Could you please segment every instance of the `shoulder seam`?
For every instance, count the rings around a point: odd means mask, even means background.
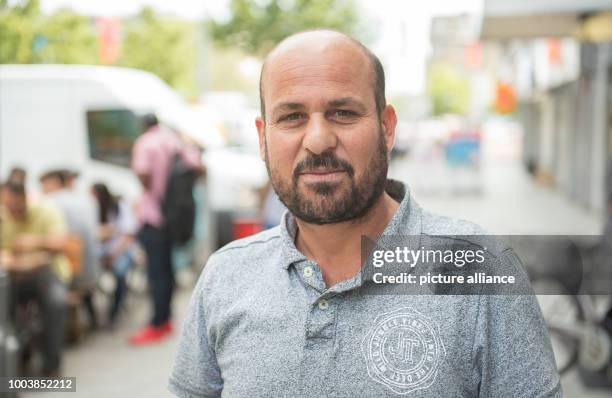
[[[256,240],[240,246],[236,246],[226,247],[221,249],[214,254],[220,254],[230,250],[236,249],[240,249],[245,248],[253,244],[261,243],[265,243],[271,241],[271,240],[279,238],[279,236],[277,235],[264,240]]]

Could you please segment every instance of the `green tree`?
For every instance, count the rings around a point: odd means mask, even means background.
[[[25,0],[10,3],[6,0],[0,0],[0,63],[15,63],[19,64],[38,63],[100,64],[98,31],[93,20],[65,9],[60,10],[49,16],[41,14],[38,0]],[[138,17],[125,23],[123,34],[124,38],[120,58],[116,61],[118,65],[142,69],[152,72],[171,85],[186,94],[194,94],[196,25],[194,23],[158,18],[151,8],[144,8]]]
[[[195,67],[196,63],[195,46],[195,26],[191,23],[175,20],[168,20],[159,18],[150,7],[144,7],[138,18],[130,22],[126,25],[120,58],[117,63],[121,65],[145,70],[155,74],[170,85],[188,95],[194,95]]]
[[[77,64],[96,64],[99,60],[99,54],[98,49],[99,43],[95,28],[89,18],[77,14],[68,10],[60,10],[44,20],[39,32],[34,39],[33,45],[38,57],[45,62],[54,63]],[[39,50],[37,50],[37,42],[44,43]]]
[[[232,0],[230,7],[231,16],[229,20],[224,22],[210,21],[208,25],[211,36],[214,42],[221,47],[230,48],[237,47],[252,55],[261,56],[269,50],[282,39],[294,33],[304,30],[318,28],[329,28],[353,35],[364,30],[358,28],[359,23],[356,11],[352,0],[261,0],[257,1],[243,0]]]
[[[0,63],[95,63],[97,59],[97,39],[95,30],[88,18],[67,10],[61,10],[48,17],[41,15],[38,0],[25,0],[10,7],[6,1],[0,2]]]
[[[466,77],[459,72],[454,66],[440,63],[432,65],[428,73],[427,91],[432,103],[432,110],[434,115],[438,115],[450,113],[461,114],[466,114],[469,103],[469,83]]]
[[[13,6],[9,6],[7,1],[3,1],[0,5],[0,63],[28,63],[34,61],[34,56],[32,48],[32,44],[38,28],[40,13],[38,0],[33,0],[22,3],[19,3]]]

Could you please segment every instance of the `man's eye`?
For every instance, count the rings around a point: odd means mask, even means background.
[[[355,112],[348,110],[338,109],[333,111],[332,116],[333,118],[340,119],[348,119],[353,118],[357,115],[356,114]]]
[[[303,117],[303,115],[299,113],[290,113],[292,114],[285,115],[279,118],[279,122],[293,122],[301,120]]]

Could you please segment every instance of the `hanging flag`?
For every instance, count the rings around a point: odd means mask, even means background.
[[[510,114],[514,112],[516,108],[517,102],[516,95],[513,87],[508,84],[498,81],[496,85],[496,92],[494,105],[494,109],[497,113],[504,114]]]
[[[482,46],[480,42],[474,42],[464,47],[464,62],[467,67],[473,69],[477,69],[483,66],[483,50]]]
[[[551,65],[557,65],[562,63],[562,51],[561,40],[557,38],[552,38],[547,40],[548,54],[548,60]]]
[[[120,54],[120,23],[119,19],[110,17],[99,17],[96,22],[99,34],[99,54],[100,62],[104,64],[113,64],[118,58]]]

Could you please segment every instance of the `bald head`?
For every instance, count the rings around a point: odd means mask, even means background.
[[[274,78],[277,67],[285,65],[290,62],[298,60],[300,56],[320,57],[329,52],[342,52],[347,54],[342,60],[355,66],[355,72],[360,76],[349,76],[355,79],[368,79],[371,84],[376,107],[379,117],[386,105],[385,94],[385,80],[383,67],[379,59],[366,47],[361,42],[342,33],[330,30],[315,30],[302,32],[289,36],[272,49],[266,58],[262,67],[260,78],[260,100],[261,116],[265,121],[266,117],[265,91],[270,79]],[[364,70],[360,70],[359,66],[368,66]]]

